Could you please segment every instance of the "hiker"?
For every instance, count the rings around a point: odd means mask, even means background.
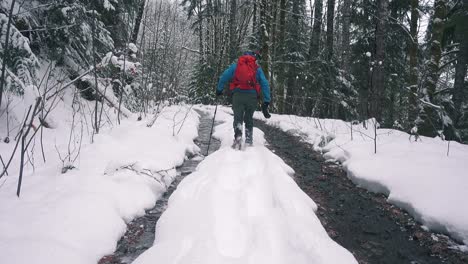
[[[268,112],[268,108],[270,101],[270,90],[268,82],[261,68],[257,65],[257,61],[260,57],[259,52],[246,52],[239,58],[237,63],[233,64],[221,75],[216,92],[217,97],[222,95],[224,87],[227,81],[230,81],[229,89],[232,94],[232,107],[234,114],[234,120],[233,124],[234,132],[234,142],[233,147],[240,146],[242,137],[242,128],[244,122],[245,124],[245,144],[252,147],[253,141],[253,115],[257,106],[257,102],[260,98],[260,94],[263,94],[262,112],[266,118],[271,118]]]

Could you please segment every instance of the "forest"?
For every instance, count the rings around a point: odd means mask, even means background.
[[[0,0],[0,254],[2,263],[93,264],[153,263],[204,264],[239,263],[299,264],[414,263],[468,263],[468,173],[468,0]]]
[[[118,119],[132,112],[147,114],[155,106],[182,102],[199,104],[229,103],[229,97],[217,102],[214,93],[219,75],[245,51],[260,51],[261,57],[260,64],[269,81],[273,97],[272,110],[276,113],[339,119],[356,122],[375,117],[380,127],[398,129],[420,135],[433,136],[464,142],[468,141],[468,99],[466,82],[468,57],[468,0],[309,0],[230,0],[185,0],[181,1],[147,0],[59,0],[47,1],[7,0],[0,3],[0,59],[1,67],[0,90],[0,113],[3,127],[7,127],[3,140],[10,141],[10,135],[16,133],[30,105],[32,110],[30,115],[41,119],[40,126],[48,127],[47,116],[64,92],[70,90],[95,105],[87,114],[93,117],[91,126],[94,133],[99,133],[105,106],[118,110]],[[20,111],[12,109],[19,99],[31,103]]]

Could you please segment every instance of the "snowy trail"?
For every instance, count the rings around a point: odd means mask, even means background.
[[[225,113],[220,113],[218,119],[226,122],[216,128],[215,136],[221,139],[222,143],[221,149],[209,156],[198,166],[197,170],[182,181],[169,200],[169,206],[158,222],[156,229],[156,240],[154,246],[142,254],[134,263],[138,264],[151,263],[201,263],[205,264],[216,263],[282,263],[357,263],[352,254],[331,240],[315,214],[317,206],[297,185],[291,177],[293,170],[264,146],[263,132],[255,128],[254,147],[241,151],[232,150],[229,146],[231,142],[231,117]]]
[[[137,218],[127,224],[127,230],[117,244],[116,250],[113,254],[105,256],[97,263],[104,264],[130,263],[135,260],[138,256],[153,245],[155,237],[155,230],[156,224],[160,217],[167,207],[169,198],[182,180],[188,175],[194,171],[207,153],[209,134],[211,132],[212,118],[207,114],[200,111],[197,111],[200,116],[200,122],[198,128],[198,136],[194,141],[200,149],[199,153],[185,160],[181,166],[177,167],[177,175],[162,197],[157,201],[155,206],[151,209],[147,210],[145,215]],[[219,148],[220,142],[216,140],[212,140],[210,146],[209,155]]]

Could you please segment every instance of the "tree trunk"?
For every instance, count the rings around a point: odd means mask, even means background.
[[[446,12],[446,4],[445,0],[434,0],[434,13],[432,23],[432,36],[429,43],[429,60],[427,63],[427,75],[424,84],[424,89],[423,93],[425,102],[433,103],[434,99],[434,95],[439,77],[439,65],[441,57],[442,48],[441,45],[443,34]],[[419,124],[420,130],[420,134],[428,136],[437,136],[437,130],[442,128],[439,124],[439,122],[436,109],[431,106],[425,106],[420,116],[423,122]]]
[[[327,73],[326,77],[327,79],[326,84],[323,88],[327,90],[322,93],[332,99],[332,92],[335,87],[335,78],[334,73],[335,71],[333,63],[334,47],[334,24],[335,4],[335,0],[327,0],[327,16],[326,39],[326,49]],[[336,118],[336,114],[340,105],[341,104],[335,104],[328,101],[324,104],[325,110],[325,117],[331,117]]]
[[[141,1],[139,6],[138,8],[138,12],[136,17],[133,31],[131,40],[135,45],[137,42],[138,36],[140,27],[144,12],[146,1],[147,0],[139,0]]]
[[[6,33],[5,40],[3,56],[2,60],[3,60],[1,73],[0,82],[0,106],[1,108],[3,94],[5,79],[6,66],[7,62],[7,57],[9,54],[8,50],[9,48],[9,44],[10,30],[11,26],[14,7],[16,0],[12,0],[8,18]]]
[[[252,37],[250,45],[256,45],[258,42],[258,26],[259,22],[258,15],[258,5],[257,0],[253,0],[253,10],[252,27],[252,31],[251,33]]]
[[[385,42],[385,38],[388,15],[388,0],[379,0],[377,8],[376,26],[375,41],[375,46],[374,63],[373,67],[371,80],[370,109],[369,109],[371,117],[375,117],[378,122],[382,121],[382,117],[384,100],[385,89],[384,84],[384,76]]]
[[[261,54],[262,58],[261,63],[262,68],[267,79],[268,79],[270,75],[269,62],[269,56],[270,58],[269,49],[269,35],[270,35],[268,31],[269,20],[269,1],[267,0],[262,0],[261,2],[260,17],[260,27],[261,33],[260,31],[261,43]]]
[[[453,99],[455,111],[454,124],[456,128],[459,128],[460,118],[462,115],[464,110],[462,106],[466,99],[466,87],[465,78],[467,73],[468,55],[468,0],[464,0],[459,20],[456,26],[456,36],[459,43],[459,51],[457,55],[457,62],[455,70],[455,80],[453,92]]]
[[[331,61],[333,56],[333,48],[334,38],[333,34],[334,30],[334,18],[335,0],[328,0],[327,5],[327,24],[326,41],[327,57],[327,61]]]
[[[271,11],[271,19],[270,23],[272,24],[270,32],[271,36],[270,41],[270,57],[269,61],[270,65],[270,73],[269,80],[270,88],[272,92],[271,94],[275,94],[276,92],[276,78],[275,67],[273,67],[272,61],[278,58],[277,54],[278,32],[278,24],[277,22],[278,16],[279,0],[274,0],[272,4]],[[274,109],[276,105],[273,105],[272,109]]]
[[[204,60],[205,55],[204,51],[204,47],[203,30],[203,17],[201,11],[201,4],[198,11],[198,30],[199,46],[199,50],[200,54],[199,58],[199,62],[202,64]]]
[[[318,56],[320,47],[320,39],[322,24],[323,0],[317,0],[315,1],[314,22],[312,33],[310,47],[309,53],[310,57],[310,59],[314,59]]]
[[[418,12],[419,4],[419,0],[411,0],[411,13],[410,28],[410,32],[412,39],[410,44],[409,53],[410,65],[409,87],[410,91],[409,96],[409,104],[408,121],[410,126],[413,126],[417,116],[417,98],[416,98],[418,83],[418,36],[417,32],[418,28],[419,10]]]
[[[236,19],[237,9],[237,0],[231,0],[230,10],[229,25],[229,60],[230,64],[232,62],[236,59],[237,55],[237,48],[236,43],[237,45],[236,39],[237,41],[236,33],[237,23]]]
[[[280,59],[284,53],[285,34],[286,16],[286,0],[280,0],[279,24],[279,35],[278,50],[279,56],[275,56]],[[277,86],[277,96],[276,100],[279,114],[284,112],[284,108],[285,96],[284,98],[285,89],[284,82],[280,82]],[[281,67],[278,71],[278,75],[284,75],[284,71]]]
[[[351,0],[344,0],[342,8],[342,17],[343,15],[342,22],[342,41],[341,45],[342,51],[341,58],[342,68],[346,76],[350,74],[350,39],[351,5]]]

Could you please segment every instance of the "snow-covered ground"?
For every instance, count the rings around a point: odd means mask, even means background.
[[[301,136],[318,150],[324,152],[327,158],[342,162],[350,177],[356,184],[372,191],[387,194],[389,202],[405,209],[428,228],[432,230],[448,234],[468,245],[468,211],[466,205],[468,201],[468,172],[466,164],[468,160],[468,146],[454,142],[443,141],[439,138],[422,137],[419,142],[410,141],[407,133],[390,129],[377,129],[377,154],[374,154],[374,132],[372,119],[368,122],[369,128],[365,129],[362,124],[352,126],[353,133],[351,138],[351,124],[338,120],[321,120],[313,118],[282,115],[274,115],[266,122],[284,130]],[[257,113],[256,118],[263,119],[261,115]],[[464,245],[461,249],[468,250]]]
[[[223,110],[218,110],[217,120],[226,122],[216,127],[214,136],[222,140],[222,148],[206,158],[198,167],[196,171],[184,179],[170,198],[168,207],[158,222],[156,230],[156,240],[154,246],[141,255],[134,263],[138,264],[155,263],[185,263],[189,264],[198,263],[208,264],[233,263],[280,263],[357,263],[352,254],[337,244],[329,237],[315,214],[316,205],[297,185],[291,177],[294,171],[277,156],[264,147],[263,133],[256,128],[254,132],[254,147],[241,151],[237,151],[230,148],[232,141],[232,117]]]
[[[0,179],[0,249],[1,263],[64,263],[95,264],[102,256],[114,252],[117,241],[125,232],[126,222],[144,214],[144,210],[153,207],[157,199],[164,193],[176,174],[175,166],[182,164],[187,152],[196,152],[199,148],[192,142],[197,135],[199,115],[187,106],[165,107],[152,128],[145,127],[149,120],[135,121],[137,116],[133,116],[118,126],[103,128],[100,134],[94,137],[94,143],[90,144],[86,128],[80,127],[84,123],[76,120],[75,134],[81,129],[84,133],[80,156],[73,164],[76,168],[62,174],[61,170],[63,165],[58,156],[58,150],[64,158],[67,154],[71,126],[71,110],[66,106],[73,105],[69,102],[63,102],[57,106],[50,120],[55,120],[53,129],[46,129],[44,135],[44,147],[47,164],[43,164],[39,143],[36,141],[35,162],[35,169],[28,162],[23,181],[23,186],[20,198],[16,197],[16,188],[18,176],[18,166],[14,165],[9,170],[9,175]],[[0,143],[0,155],[7,158],[11,152],[13,143],[8,144]],[[72,135],[71,151],[74,156],[80,146],[75,142],[80,138]],[[19,160],[15,159],[12,164],[18,164]],[[115,122],[115,115],[109,118]]]

